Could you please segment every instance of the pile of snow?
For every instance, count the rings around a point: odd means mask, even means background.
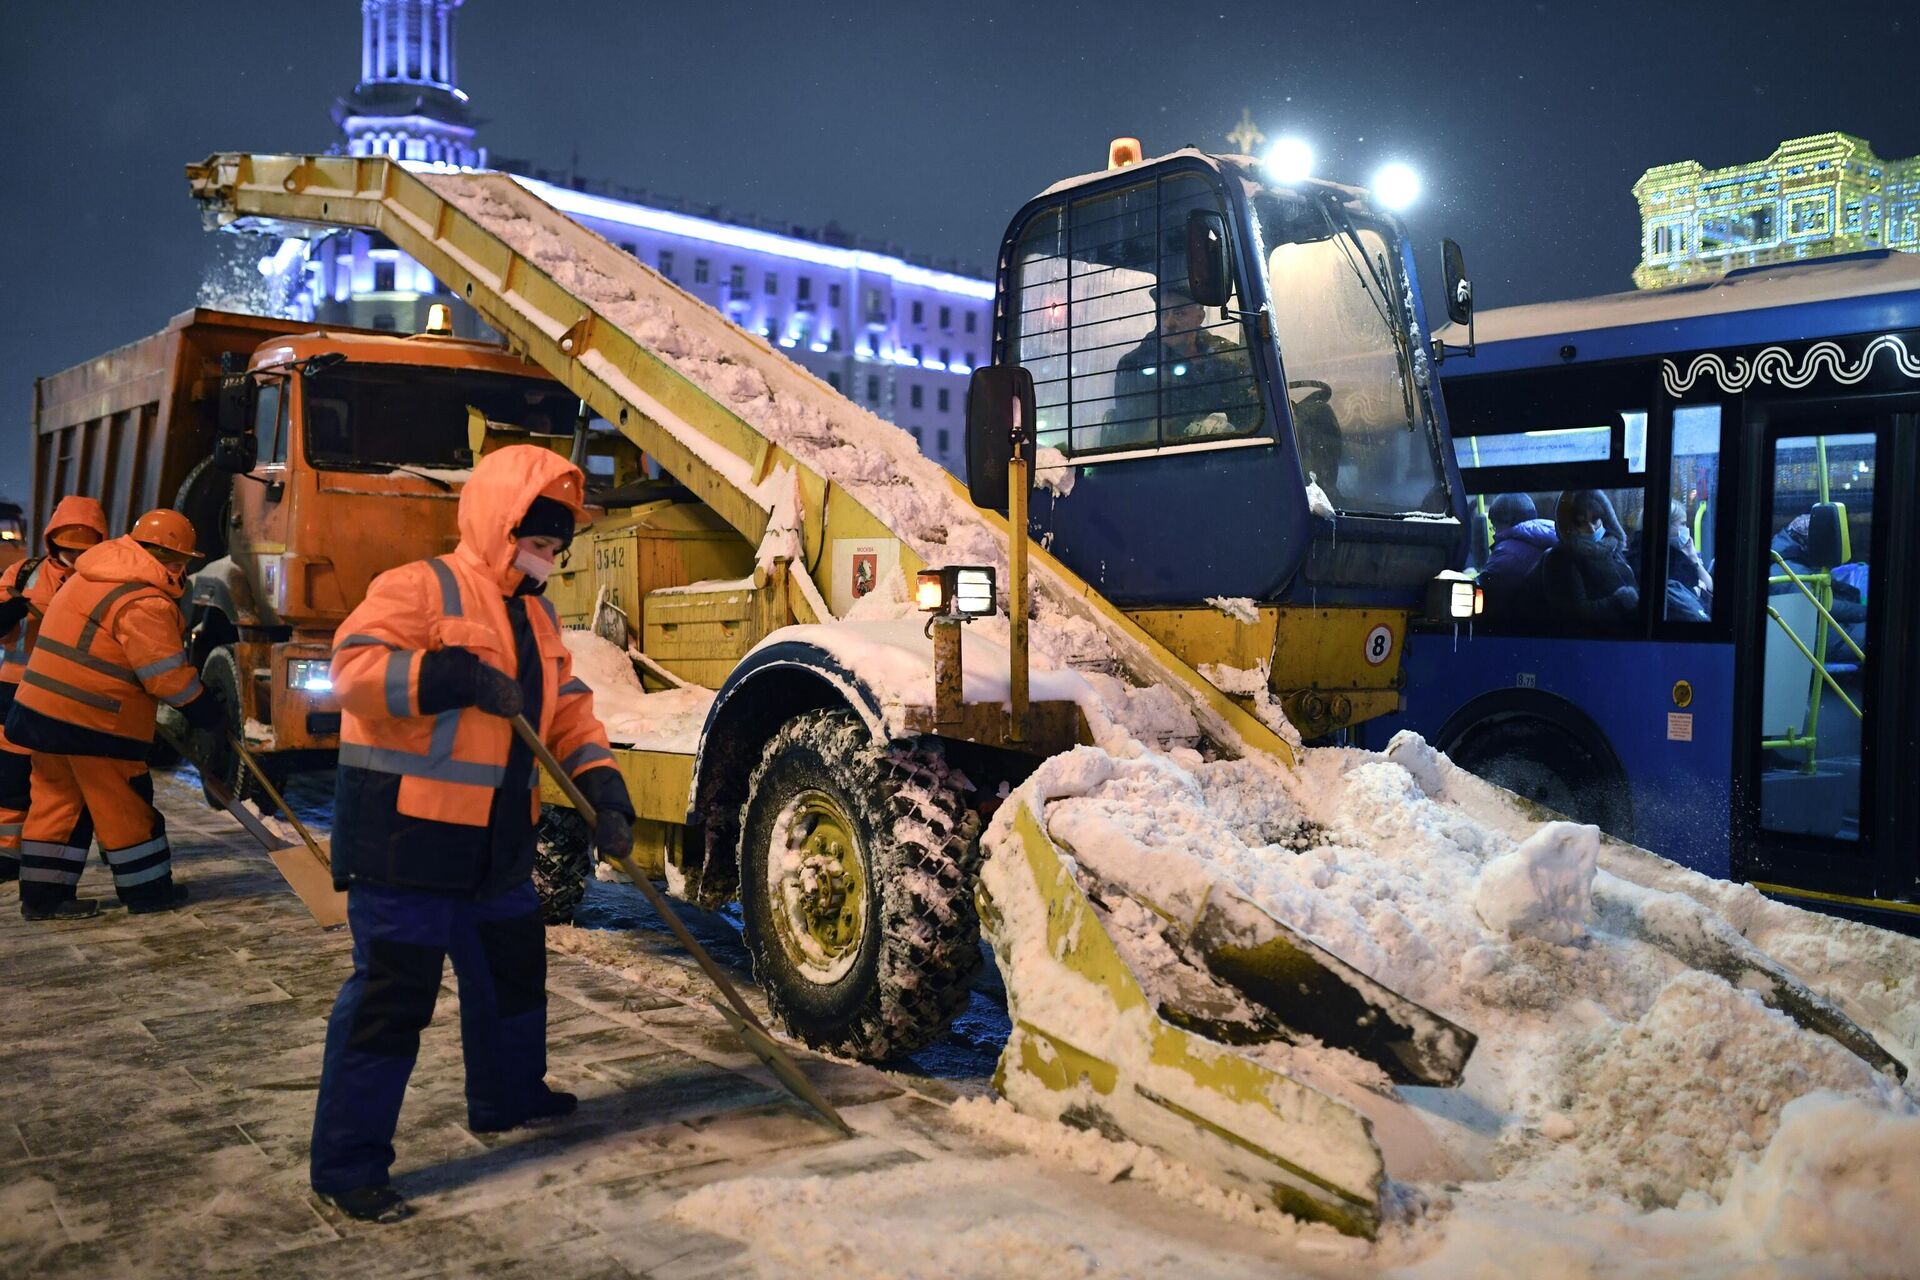
[[[589,630],[566,630],[563,635],[571,657],[573,673],[593,690],[594,710],[614,744],[643,750],[693,753],[715,694],[696,686],[647,693],[628,656],[611,643]]]
[[[1762,901],[1570,823],[1530,821],[1511,798],[1460,770],[1411,734],[1383,754],[1324,748],[1290,771],[1267,762],[1085,747],[1047,762],[1019,791],[1087,875],[1109,884],[1151,888],[1157,910],[1178,918],[1216,886],[1239,892],[1376,979],[1479,1035],[1479,1047],[1458,1090],[1401,1089],[1395,1124],[1412,1118],[1448,1158],[1431,1177],[1387,1156],[1405,1210],[1378,1248],[1380,1259],[1452,1275],[1496,1232],[1534,1231],[1539,1267],[1496,1251],[1478,1264],[1490,1274],[1632,1274],[1685,1242],[1733,1268],[1758,1256],[1814,1258],[1831,1249],[1869,1275],[1884,1270],[1894,1240],[1920,1246],[1920,1184],[1893,1179],[1918,1159],[1877,1135],[1920,1129],[1914,1094],[1828,1037],[1806,1029],[1750,991],[1689,963],[1698,934],[1717,925],[1736,946],[1752,946],[1713,907],[1729,897],[1799,979],[1836,1001],[1905,1064],[1920,1062],[1913,1007],[1920,992],[1920,942]],[[1159,913],[1108,895],[1114,937],[1152,995],[1165,960]],[[1265,1046],[1254,1055],[1315,1083],[1385,1088],[1375,1067],[1336,1051]],[[1017,858],[1009,804],[988,829],[987,887]],[[1805,1114],[1831,1116],[1845,1133],[1829,1151]],[[1062,981],[1040,999],[1085,999]]]

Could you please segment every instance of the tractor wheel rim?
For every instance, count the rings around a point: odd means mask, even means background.
[[[775,931],[790,963],[810,981],[826,985],[843,977],[857,958],[866,929],[868,875],[856,828],[841,799],[824,790],[809,787],[794,797],[778,816],[770,845],[767,872]]]

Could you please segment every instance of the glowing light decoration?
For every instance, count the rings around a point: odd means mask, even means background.
[[[1641,211],[1642,258],[1632,275],[1636,287],[1652,289],[1715,279],[1734,269],[1879,249],[1920,253],[1920,156],[1892,161],[1880,159],[1865,140],[1850,134],[1831,132],[1786,140],[1763,160],[1709,170],[1693,159],[1647,169],[1632,189]]]
[[[1411,206],[1418,198],[1421,188],[1419,176],[1410,166],[1398,161],[1385,164],[1375,175],[1371,192],[1383,207],[1393,210],[1402,210]]]
[[[1265,165],[1270,175],[1277,181],[1284,184],[1292,184],[1304,181],[1311,176],[1314,159],[1312,148],[1303,140],[1295,137],[1286,137],[1278,140],[1266,154]]]

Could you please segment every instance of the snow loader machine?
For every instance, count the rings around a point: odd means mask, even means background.
[[[608,719],[638,811],[636,859],[679,896],[709,907],[736,899],[769,1005],[789,1033],[818,1049],[879,1061],[923,1047],[962,1009],[980,963],[982,922],[1005,979],[1013,1028],[995,1081],[1019,1109],[1143,1142],[1282,1209],[1366,1236],[1379,1227],[1387,1168],[1368,1090],[1310,1084],[1286,1068],[1288,1046],[1330,1046],[1374,1064],[1360,1074],[1423,1087],[1457,1083],[1474,1036],[1384,988],[1233,890],[1166,898],[1150,884],[1096,883],[1047,827],[1044,798],[1013,790],[1043,762],[1107,730],[1100,689],[1165,689],[1199,727],[1202,750],[1292,766],[1298,744],[1395,708],[1405,624],[1416,610],[1471,614],[1475,593],[1447,575],[1462,550],[1459,490],[1405,231],[1361,191],[1317,181],[1275,186],[1250,158],[1181,151],[1149,161],[1125,139],[1104,171],[1056,185],[1015,215],[999,257],[994,364],[974,372],[968,403],[969,490],[917,452],[911,441],[508,176],[339,156],[217,154],[187,172],[211,225],[289,235],[350,226],[383,233],[582,402],[575,434],[531,438],[582,457],[612,439],[629,452],[548,594],[569,624],[619,642],[636,694]],[[1109,927],[1121,897],[1160,923],[1159,971],[1148,980]],[[1007,804],[1015,848],[982,879],[980,833]],[[1449,310],[1463,318],[1468,290],[1449,252]],[[511,436],[475,421],[476,452]],[[867,593],[917,602],[877,611]],[[1029,673],[1032,643],[1053,659]]]

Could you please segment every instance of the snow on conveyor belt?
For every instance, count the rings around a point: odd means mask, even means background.
[[[1920,943],[1794,909],[1566,825],[1544,826],[1407,734],[1386,754],[1316,749],[1292,772],[1263,757],[1225,760],[1204,740],[1185,694],[1092,675],[1088,712],[1100,744],[1049,761],[1023,789],[1048,824],[1095,870],[1172,882],[1221,877],[1377,979],[1479,1033],[1480,1048],[1459,1091],[1404,1091],[1473,1172],[1458,1184],[1407,1182],[1373,1262],[1434,1274],[1897,1274],[1920,1254],[1920,1115],[1913,1092],[1764,1006],[1756,995],[1674,959],[1672,944],[1699,930],[1740,935],[1848,1012],[1909,1066],[1920,1065]],[[854,496],[926,560],[1004,564],[1004,543],[900,430],[860,409],[635,261],[504,182],[429,176],[428,183],[761,432]],[[1038,667],[1144,670],[1123,639],[1043,575],[1034,640]],[[616,738],[684,742],[685,727],[651,694],[631,700],[593,672],[594,646],[569,640]],[[884,1237],[909,1248],[918,1224],[905,1212]],[[990,829],[988,877],[1009,833],[1004,818]],[[791,498],[769,487],[760,495],[775,514]],[[695,436],[686,445],[704,458],[716,448]],[[1006,1118],[1009,1136],[1032,1122]]]

